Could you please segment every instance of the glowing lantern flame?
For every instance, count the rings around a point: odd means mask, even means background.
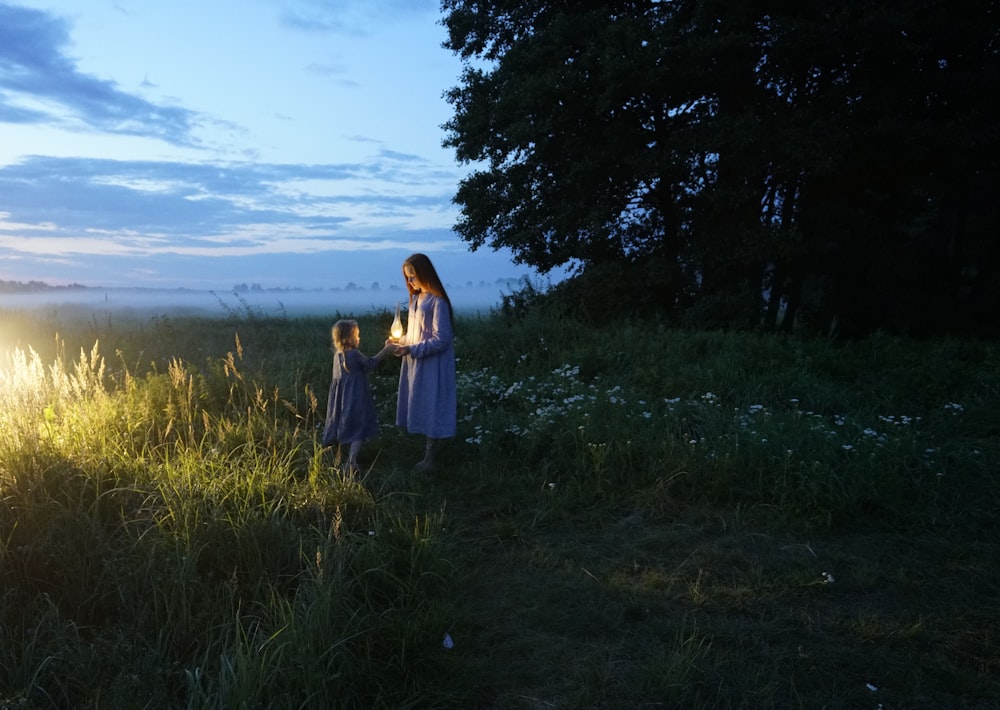
[[[403,336],[403,328],[400,317],[400,307],[397,301],[395,308],[395,316],[390,329],[390,335],[392,340],[397,341]]]

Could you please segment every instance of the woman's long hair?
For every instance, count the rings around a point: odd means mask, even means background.
[[[447,303],[449,310],[449,317],[453,325],[453,308],[448,294],[429,257],[422,253],[414,253],[403,262],[403,274],[409,293],[409,300],[411,311],[415,306],[415,302],[418,291],[414,289],[406,278],[405,267],[410,266],[417,278],[428,292],[442,299]]]

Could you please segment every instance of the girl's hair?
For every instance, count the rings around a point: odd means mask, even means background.
[[[332,328],[332,337],[335,348],[341,352],[357,347],[358,343],[358,338],[359,326],[356,320],[346,319],[336,321]]]
[[[453,308],[449,297],[429,257],[421,253],[413,253],[403,263],[403,272],[405,281],[405,267],[410,266],[417,278],[428,292],[443,299],[447,303],[449,311],[449,318],[453,321]],[[413,308],[417,291],[406,281],[410,296],[410,307]]]

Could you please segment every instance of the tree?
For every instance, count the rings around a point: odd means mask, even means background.
[[[997,57],[998,1],[942,0],[822,3],[625,0],[598,3],[563,0],[443,0],[449,47],[466,61],[460,84],[446,96],[454,109],[445,140],[459,160],[478,166],[460,183],[455,200],[462,210],[456,229],[472,247],[510,248],[517,261],[545,270],[575,264],[577,277],[631,274],[660,312],[686,311],[710,324],[789,326],[798,318],[860,334],[877,327],[930,329],[965,312],[967,323],[995,322],[998,282],[996,187],[998,183],[997,127],[990,105],[1000,86]]]

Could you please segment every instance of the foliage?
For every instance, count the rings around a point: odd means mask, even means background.
[[[880,333],[851,343],[747,333],[679,331],[657,321],[586,322],[522,305],[456,323],[460,397],[459,436],[443,449],[441,469],[431,477],[411,472],[422,442],[387,425],[362,451],[363,472],[345,475],[317,442],[330,356],[328,319],[291,320],[233,314],[231,321],[158,319],[140,328],[82,322],[51,324],[62,336],[42,335],[48,361],[31,345],[13,347],[0,361],[0,703],[11,708],[184,707],[634,707],[991,706],[1000,701],[995,607],[998,497],[992,477],[998,459],[1000,352],[990,343],[952,339],[918,342]],[[391,421],[396,366],[386,361],[372,376],[382,423]],[[392,314],[359,317],[364,340],[377,342]],[[99,344],[77,346],[101,329]]]
[[[655,301],[638,304],[665,317],[694,308],[701,325],[828,330],[835,319],[842,334],[863,335],[879,329],[907,333],[996,333],[998,284],[996,188],[999,144],[990,99],[1000,87],[996,8],[993,2],[839,3],[835,8],[817,3],[633,2],[586,3],[443,0],[449,48],[465,61],[460,83],[447,94],[454,111],[445,143],[474,168],[455,194],[462,213],[455,229],[473,247],[511,248],[517,259],[544,271],[567,264],[584,273],[598,268],[626,273],[604,310],[611,313],[653,293]]]

